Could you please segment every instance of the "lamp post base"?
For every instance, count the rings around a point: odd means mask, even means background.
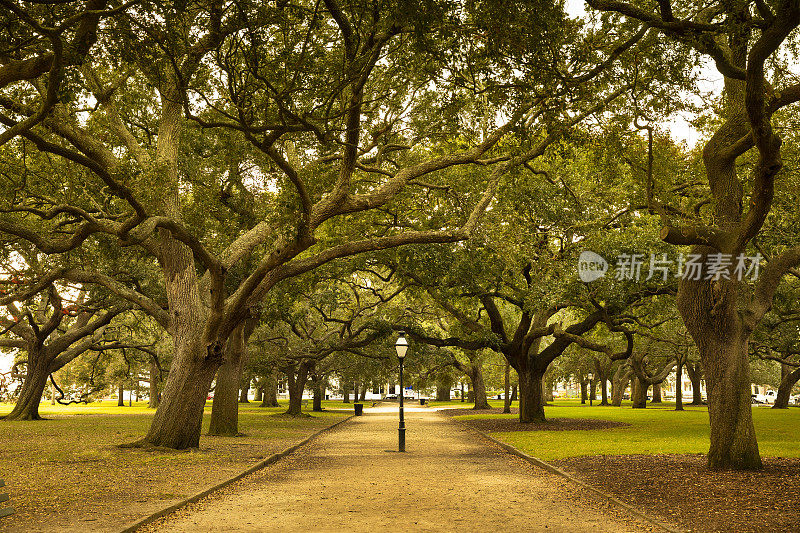
[[[405,452],[405,428],[399,428],[398,432],[399,440],[399,452]]]

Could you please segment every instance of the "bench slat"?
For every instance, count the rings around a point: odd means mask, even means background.
[[[10,499],[8,494],[0,494],[0,503],[8,501]]]
[[[0,509],[0,518],[11,515],[15,512],[13,508],[3,508],[5,509]]]

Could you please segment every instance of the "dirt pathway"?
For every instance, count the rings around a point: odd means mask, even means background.
[[[397,453],[397,407],[368,409],[364,416],[352,419],[282,461],[149,526],[146,531],[474,531],[647,531],[651,529],[600,502],[561,478],[541,470],[487,442],[433,410],[421,408],[407,410],[407,453]]]

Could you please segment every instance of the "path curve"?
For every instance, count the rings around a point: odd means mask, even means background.
[[[428,408],[407,408],[407,453],[397,453],[397,406],[367,409],[364,416],[352,419],[277,463],[229,487],[156,522],[140,531],[178,532],[183,531],[478,531],[505,530],[575,532],[593,531],[652,531],[652,527],[611,507],[562,478],[536,468]]]

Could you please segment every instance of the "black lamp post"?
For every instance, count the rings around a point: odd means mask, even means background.
[[[593,394],[593,375],[592,373],[588,373],[589,387],[589,396],[590,406],[592,406]]]
[[[400,335],[396,342],[395,346],[399,362],[399,383],[400,389],[399,402],[399,452],[405,452],[405,434],[404,411],[403,405],[404,395],[403,372],[403,364],[406,353],[408,349],[408,344],[404,332],[400,332]]]

